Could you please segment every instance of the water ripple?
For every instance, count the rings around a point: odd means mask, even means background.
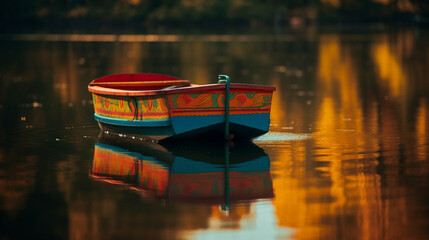
[[[308,134],[289,133],[285,132],[269,132],[265,134],[254,139],[252,140],[255,142],[277,142],[286,141],[303,140],[310,139],[312,135]]]

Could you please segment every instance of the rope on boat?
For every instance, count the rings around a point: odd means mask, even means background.
[[[137,120],[138,120],[139,115],[138,102],[134,97],[130,97],[128,103],[128,105],[130,109],[133,113],[134,115],[132,121]]]

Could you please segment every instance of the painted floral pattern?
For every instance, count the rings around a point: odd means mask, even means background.
[[[223,114],[224,109],[225,95],[222,93],[209,93],[205,94],[177,94],[169,97],[173,107],[173,115],[210,115]],[[230,93],[230,110],[235,114],[258,113],[258,112],[265,113],[270,111],[272,94],[270,93]]]
[[[160,120],[169,118],[168,109],[165,102],[164,98],[154,98],[132,97],[127,97],[115,98],[105,97],[101,95],[93,94],[93,101],[96,115],[97,114],[102,116],[111,117],[129,120]]]

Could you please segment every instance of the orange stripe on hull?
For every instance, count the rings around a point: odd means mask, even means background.
[[[173,110],[172,112],[172,116],[195,116],[214,115],[224,115],[225,113],[224,109],[218,110],[198,110],[192,109],[194,110]],[[259,113],[263,114],[270,113],[270,109],[231,109],[230,112],[231,115],[252,114]]]

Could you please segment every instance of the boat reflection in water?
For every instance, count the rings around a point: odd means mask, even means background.
[[[144,197],[162,199],[170,201],[202,202],[222,205],[227,211],[230,202],[266,198],[273,198],[272,182],[270,174],[270,160],[263,150],[249,142],[231,146],[227,144],[202,144],[195,142],[167,144],[162,146],[151,142],[135,140],[127,137],[122,138],[112,134],[103,134],[95,145],[94,157],[91,175],[94,179],[124,186],[141,192]]]

